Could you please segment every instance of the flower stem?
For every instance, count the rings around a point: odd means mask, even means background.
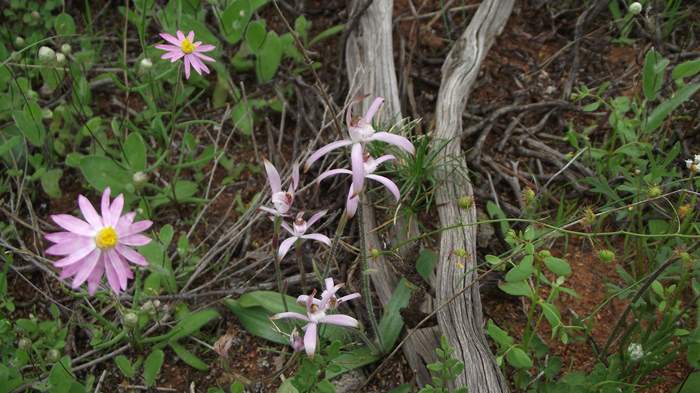
[[[344,232],[348,219],[347,214],[344,212],[341,216],[340,221],[337,227],[332,243],[328,261],[327,262],[324,267],[323,274],[319,281],[322,283],[324,279],[328,277],[330,273],[331,268],[331,264],[336,261],[336,254],[339,248],[340,239]]]
[[[295,251],[300,277],[300,284],[302,288],[302,293],[306,293],[306,285],[305,272],[303,260],[302,247],[302,241],[298,239],[295,243]]]
[[[274,223],[274,227],[272,241],[272,250],[274,261],[275,266],[276,282],[278,291],[280,294],[282,302],[285,312],[289,311],[288,310],[288,306],[286,301],[285,290],[283,289],[282,280],[281,261],[279,257],[277,252],[279,245],[279,236],[281,224],[281,219],[279,216],[275,216]]]
[[[367,256],[367,242],[364,230],[364,217],[363,219],[365,197],[361,194],[361,199],[357,216],[359,221],[358,229],[360,236],[360,256],[362,265],[361,282],[361,288],[362,296],[365,301],[365,305],[372,329],[377,338],[380,348],[383,348],[381,336],[379,331],[377,319],[374,311],[372,297],[370,281],[369,262]]]

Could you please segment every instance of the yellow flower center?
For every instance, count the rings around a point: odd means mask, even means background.
[[[182,51],[186,54],[190,54],[195,51],[195,47],[193,44],[189,39],[185,38],[181,43],[181,47]]]
[[[107,249],[112,248],[117,245],[118,237],[117,233],[114,228],[110,227],[105,227],[98,232],[95,239],[96,246],[101,249]]]

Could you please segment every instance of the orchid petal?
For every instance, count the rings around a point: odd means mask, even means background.
[[[392,193],[398,203],[400,199],[400,192],[398,188],[394,182],[387,178],[382,176],[372,174],[367,176],[367,178],[374,180],[381,183],[383,185]]]
[[[310,227],[327,213],[327,210],[323,210],[321,211],[320,211],[311,216],[309,220],[307,222],[307,227]]]
[[[283,313],[279,313],[272,316],[271,319],[275,320],[280,319],[295,319],[304,321],[309,322],[309,318],[305,315],[299,313],[293,312],[281,312]]]
[[[362,192],[364,184],[365,173],[364,169],[363,150],[362,144],[358,143],[352,144],[351,159],[351,163],[353,180],[352,181],[354,191],[355,189],[355,194],[358,194]]]
[[[331,245],[331,240],[326,236],[322,234],[314,233],[312,234],[308,234],[301,236],[302,239],[306,239],[313,240],[323,243],[329,246]]]
[[[371,124],[372,120],[376,113],[384,102],[384,98],[382,97],[376,97],[365,114],[362,119],[362,121],[366,124]]]
[[[337,299],[337,303],[339,304],[361,297],[361,294],[357,293],[353,293],[339,298]]]
[[[299,165],[295,163],[292,168],[292,184],[290,185],[289,192],[290,194],[294,194],[295,191],[298,187],[299,182],[300,178],[299,169]]]
[[[306,352],[309,357],[314,357],[317,343],[317,324],[313,323],[306,324],[306,331],[304,337],[304,345]]]
[[[394,160],[396,157],[392,155],[382,155],[374,160],[374,163],[377,167],[383,163],[387,161]]]
[[[317,150],[308,157],[305,164],[305,171],[309,169],[311,165],[323,156],[336,149],[346,146],[350,145],[353,143],[352,141],[343,139],[343,140],[333,142],[326,145]]]
[[[328,315],[323,317],[318,321],[321,323],[330,324],[339,326],[352,327],[354,328],[359,326],[359,321],[349,316],[341,314],[334,314],[332,315]]]
[[[343,169],[334,169],[323,172],[316,180],[316,182],[319,182],[329,177],[341,174],[345,174],[352,175],[352,173],[350,170],[342,168]]]
[[[284,257],[288,252],[289,250],[298,238],[297,236],[292,236],[292,237],[285,239],[280,245],[278,253],[278,257],[281,261]]]
[[[267,160],[264,160],[264,166],[267,174],[268,180],[271,190],[273,194],[282,191],[281,185],[281,181],[279,173],[273,165],[272,163]]]
[[[377,132],[368,139],[374,141],[380,141],[391,144],[400,148],[411,154],[415,154],[415,149],[412,143],[406,138],[402,136],[386,132]]]

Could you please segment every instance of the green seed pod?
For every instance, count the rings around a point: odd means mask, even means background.
[[[129,329],[133,329],[137,327],[138,325],[138,319],[139,319],[137,314],[133,312],[129,312],[123,315],[123,322],[122,320],[124,327],[125,327]]]
[[[377,258],[381,255],[381,251],[375,248],[373,248],[370,250],[370,254],[372,258]]]
[[[468,209],[472,207],[473,203],[473,197],[467,196],[463,196],[459,198],[458,202],[458,206],[463,209]]]
[[[615,254],[612,250],[606,249],[604,249],[599,251],[598,256],[601,261],[607,263],[613,262],[615,259]]]
[[[60,351],[56,349],[52,349],[47,352],[46,356],[46,360],[51,363],[57,362],[60,359],[61,355]]]

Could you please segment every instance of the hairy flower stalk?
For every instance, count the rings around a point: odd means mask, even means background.
[[[381,335],[379,331],[377,318],[374,311],[371,290],[369,266],[369,261],[367,257],[367,242],[364,230],[364,222],[362,212],[361,210],[358,218],[359,222],[358,226],[360,237],[360,255],[362,266],[361,280],[362,294],[364,298],[369,320],[373,331],[379,343],[379,348],[384,348],[383,345]],[[359,209],[363,209],[365,196],[361,194],[360,197],[361,201]]]

